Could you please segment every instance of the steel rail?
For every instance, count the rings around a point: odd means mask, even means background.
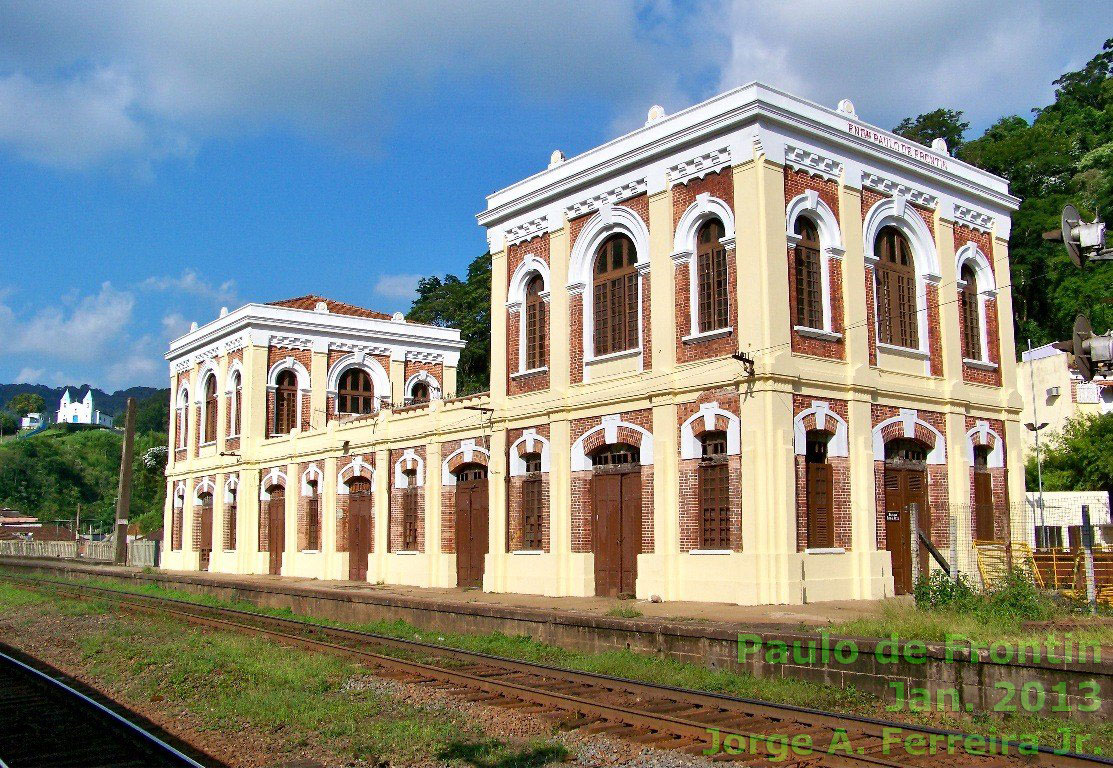
[[[52,579],[26,577],[4,573],[4,578],[81,597],[97,596],[130,608],[165,613],[196,623],[230,631],[267,636],[274,640],[346,656],[417,679],[421,682],[478,691],[493,698],[512,698],[535,706],[554,707],[588,719],[587,730],[608,730],[599,721],[621,724],[620,729],[633,731],[634,740],[671,748],[694,748],[706,744],[709,729],[716,729],[721,737],[736,736],[768,747],[779,740],[841,732],[852,741],[852,754],[816,752],[799,763],[813,765],[873,765],[901,768],[924,765],[957,755],[944,753],[889,760],[885,741],[886,729],[899,729],[899,733],[963,741],[965,733],[731,696],[566,669],[411,640],[282,617]],[[1113,764],[1113,760],[1095,756],[1056,752],[1042,745],[1036,755],[1019,755],[1017,742],[999,742],[1009,754],[982,755],[958,753],[963,762],[943,765],[1043,765],[1067,768]],[[306,633],[343,641],[382,646],[478,666],[486,675],[386,655],[310,637]],[[600,701],[599,694],[633,696],[636,707]],[[720,755],[720,759],[752,760],[760,755]],[[545,689],[544,680],[571,689],[564,691]],[[529,684],[505,678],[510,674],[528,677]],[[655,707],[677,705],[671,712],[653,711]],[[764,725],[765,733],[754,732],[752,725]],[[702,714],[719,720],[706,720],[690,719]],[[297,630],[298,635],[274,627]]]

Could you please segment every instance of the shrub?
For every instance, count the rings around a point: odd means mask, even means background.
[[[1051,598],[1039,591],[1027,573],[1019,569],[1013,569],[990,590],[979,589],[963,573],[953,580],[941,571],[935,571],[926,577],[917,578],[913,593],[917,609],[926,611],[935,610],[971,614],[991,624],[1048,620],[1056,614],[1056,608]]]
[[[976,588],[964,574],[960,573],[957,579],[952,579],[944,572],[936,570],[931,572],[927,577],[920,576],[915,583],[913,593],[916,606],[921,609],[946,609],[959,610],[972,607],[977,600],[978,592]]]

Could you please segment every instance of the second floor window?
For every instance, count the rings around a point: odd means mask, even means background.
[[[286,370],[278,374],[275,399],[275,415],[274,434],[287,434],[293,431],[296,425],[297,415],[297,398],[298,394],[295,372]]]
[[[915,266],[909,244],[905,236],[894,227],[884,227],[878,235],[875,245],[875,254],[878,260],[877,273],[877,298],[879,334],[881,343],[913,349],[919,348]]]
[[[374,392],[371,379],[367,372],[358,368],[350,368],[341,375],[338,390],[338,412],[344,414],[371,414],[374,409]]]
[[[540,275],[536,275],[529,282],[526,288],[525,317],[526,336],[525,340],[526,358],[526,368],[530,370],[541,368],[545,366],[547,361],[546,338],[546,304],[542,296],[543,288],[543,281]]]
[[[981,345],[981,335],[980,308],[975,276],[973,269],[968,264],[963,266],[959,277],[965,283],[961,289],[959,299],[963,336],[962,353],[964,358],[976,360],[981,359],[982,352]]]
[[[421,404],[430,402],[430,389],[428,384],[423,381],[418,381],[413,384],[411,391],[410,404]]]
[[[635,266],[637,258],[633,242],[625,235],[615,235],[604,242],[597,253],[593,273],[593,293],[594,355],[604,355],[637,348],[639,342],[638,281]]]
[[[177,447],[182,450],[188,446],[188,419],[189,401],[188,394],[183,390],[179,396],[177,427]]]
[[[696,258],[699,331],[704,332],[725,328],[729,325],[729,305],[727,251],[720,241],[725,233],[723,225],[718,219],[712,219],[701,227],[697,236],[697,249]]]
[[[239,434],[241,418],[242,385],[240,374],[238,371],[232,374],[229,396],[230,400],[229,405],[229,435],[234,436]]]
[[[204,402],[205,416],[203,428],[204,432],[202,439],[203,443],[216,441],[217,410],[217,394],[216,379],[215,375],[209,375],[206,380],[204,391]]]
[[[822,276],[820,256],[820,244],[816,226],[806,218],[801,217],[796,221],[795,230],[800,239],[795,248],[794,264],[796,297],[795,316],[795,324],[803,327],[819,329],[823,328],[822,293]]]

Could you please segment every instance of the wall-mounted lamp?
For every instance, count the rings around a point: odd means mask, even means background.
[[[732,354],[732,357],[742,363],[746,370],[748,376],[754,376],[754,360],[746,353],[742,352]]]

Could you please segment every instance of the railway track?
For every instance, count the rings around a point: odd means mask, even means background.
[[[1052,766],[1059,768],[1113,765],[1110,759],[1055,751],[1043,746],[1034,754],[1022,754],[1017,742],[983,743],[972,750],[965,734],[585,673],[354,630],[316,625],[309,622],[53,580],[7,575],[3,578],[73,597],[107,600],[126,610],[167,614],[196,625],[266,637],[277,642],[350,657],[383,677],[442,690],[464,699],[549,718],[562,728],[607,735],[654,747],[700,754],[712,749],[715,760],[788,766],[885,766],[889,768],[916,768],[929,765],[973,767]]]
[[[202,768],[202,764],[195,761],[147,731],[85,695],[70,685],[4,652],[0,652],[0,766],[11,768]]]

